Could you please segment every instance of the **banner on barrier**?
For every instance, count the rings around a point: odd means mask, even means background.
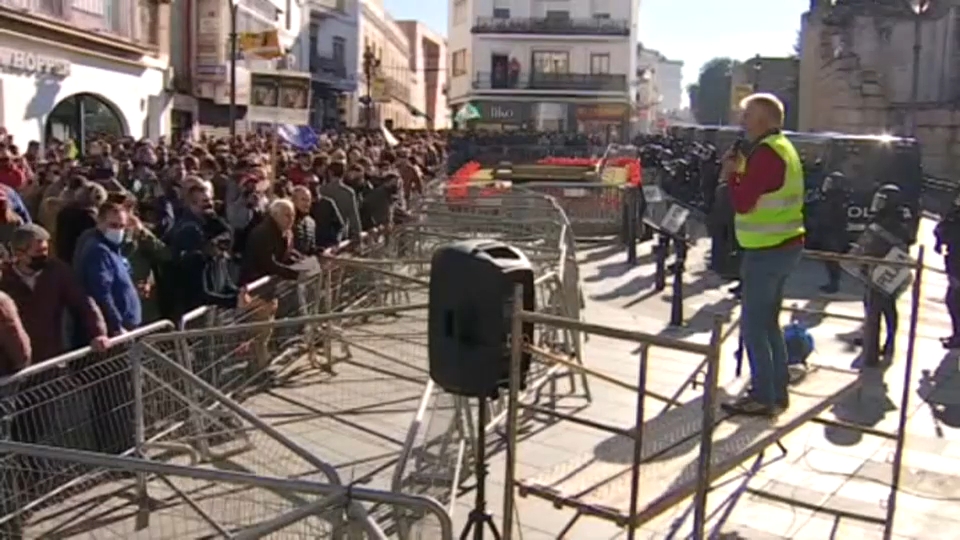
[[[875,266],[856,262],[846,261],[841,263],[841,267],[848,273],[869,286],[887,295],[897,297],[908,288],[912,280],[912,270],[906,267],[879,265]],[[870,224],[858,238],[848,254],[854,256],[861,256],[884,259],[893,262],[913,262],[908,252],[908,247],[893,234],[877,224]]]

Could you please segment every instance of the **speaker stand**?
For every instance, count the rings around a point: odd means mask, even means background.
[[[460,536],[460,540],[470,540],[472,531],[472,540],[484,540],[484,527],[489,527],[494,540],[502,540],[501,535],[495,524],[492,515],[486,510],[485,487],[487,473],[486,454],[486,426],[489,420],[488,398],[480,397],[478,401],[478,416],[477,435],[475,448],[476,452],[474,463],[475,468],[474,473],[477,483],[474,507],[469,514],[465,527]]]

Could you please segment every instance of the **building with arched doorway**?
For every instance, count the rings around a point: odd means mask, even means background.
[[[90,31],[52,16],[18,14],[0,8],[0,18],[11,21],[10,30],[0,33],[0,125],[11,135],[18,146],[25,147],[29,141],[74,140],[81,149],[88,138],[104,134],[120,137],[157,137],[168,132],[169,98],[165,88],[168,76],[167,59],[159,53],[158,40],[135,18],[136,12],[131,12],[129,21],[120,14],[104,15],[103,19],[71,19],[90,25],[102,25]],[[135,6],[132,2],[118,0],[117,6]]]

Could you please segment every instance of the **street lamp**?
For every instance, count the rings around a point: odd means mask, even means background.
[[[932,0],[906,0],[914,14],[914,39],[912,65],[911,102],[912,109],[910,116],[910,136],[915,137],[917,128],[917,109],[919,94],[920,67],[922,43],[921,39],[922,21],[923,16],[928,12],[932,4]]]
[[[372,86],[372,80],[374,72],[380,67],[381,61],[374,52],[371,46],[368,45],[364,50],[363,59],[363,68],[366,81],[366,94],[365,98],[366,102],[367,112],[366,124],[368,129],[373,129],[373,104],[371,92]]]
[[[236,116],[237,84],[236,77],[238,40],[237,25],[238,8],[240,0],[228,0],[230,3],[230,30],[229,34],[230,50],[230,67],[229,110],[229,132],[232,139],[236,134]]]
[[[759,88],[760,73],[763,67],[761,59],[759,53],[753,58],[752,69],[752,83],[753,91],[757,92]]]

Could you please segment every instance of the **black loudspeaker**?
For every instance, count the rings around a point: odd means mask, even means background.
[[[495,240],[470,240],[447,245],[436,250],[432,258],[429,294],[428,340],[430,375],[434,382],[452,394],[470,397],[495,397],[499,389],[509,386],[510,344],[514,290],[516,285],[523,285],[523,310],[533,311],[535,307],[534,273],[530,262],[524,254],[515,248]],[[522,381],[526,378],[530,361],[529,354],[524,353],[522,360]],[[532,343],[533,325],[525,322],[522,331],[528,342]]]

